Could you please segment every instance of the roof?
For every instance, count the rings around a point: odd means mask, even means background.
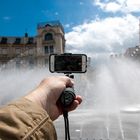
[[[38,23],[37,27],[38,29],[46,27],[48,24],[48,26],[57,27],[59,26],[64,33],[64,29],[62,25],[59,20],[54,21],[42,22]]]

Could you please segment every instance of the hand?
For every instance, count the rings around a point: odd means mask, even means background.
[[[38,104],[46,110],[52,120],[54,120],[58,118],[62,113],[62,109],[57,103],[58,100],[61,94],[66,87],[72,87],[74,83],[73,82],[69,77],[63,76],[57,76],[53,77],[50,77],[46,79],[43,80],[36,89],[24,97]],[[76,96],[76,97],[73,103],[68,110],[69,111],[71,111],[77,108],[77,107],[82,101],[82,100],[81,96]]]

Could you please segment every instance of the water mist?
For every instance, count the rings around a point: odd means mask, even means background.
[[[78,109],[70,113],[69,117],[70,121],[70,126],[71,138],[75,140],[125,140],[140,140],[139,131],[139,127],[140,97],[139,93],[140,89],[140,66],[135,62],[129,60],[123,59],[114,59],[105,63],[92,68],[89,67],[86,74],[75,74],[75,88],[76,94],[80,94],[83,98],[83,102]],[[22,96],[28,93],[30,90],[34,89],[43,78],[52,75],[59,75],[57,74],[52,74],[49,72],[47,66],[43,68],[25,69],[12,69],[2,70],[0,74],[0,80],[1,78],[0,87],[0,103],[1,105],[5,104]],[[54,122],[56,127],[57,133],[60,140],[64,139],[64,134],[62,131],[64,130],[63,117],[61,117]]]

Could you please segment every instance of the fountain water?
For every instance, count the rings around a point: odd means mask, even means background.
[[[94,69],[91,69],[85,74],[80,75],[80,74],[75,75],[75,89],[77,93],[83,96],[83,102],[79,108],[73,112],[70,112],[70,125],[71,139],[76,140],[139,140],[140,138],[139,132],[140,108],[140,98],[139,94],[140,88],[139,84],[140,78],[140,65],[129,60],[124,59],[117,59],[115,60],[109,61],[105,64],[102,64]],[[45,67],[40,69],[39,68],[19,70],[15,69],[8,69],[4,71],[1,71],[0,76],[1,81],[0,84],[0,103],[1,105],[20,97],[24,95],[31,90],[45,77],[52,75],[48,70],[49,69]],[[58,139],[63,140],[64,138],[64,127],[63,118],[61,117],[55,121],[55,124],[58,135]]]

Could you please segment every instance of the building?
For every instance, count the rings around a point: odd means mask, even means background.
[[[140,60],[140,45],[138,45],[138,46],[130,48],[127,49],[124,55],[125,56],[129,58],[136,59],[136,60]]]
[[[64,30],[62,24],[58,21],[50,21],[52,22],[47,22],[39,23],[37,26],[37,35],[35,36],[28,36],[28,33],[24,33],[26,34],[22,37],[18,37],[20,36],[15,37],[1,36],[0,39],[0,66],[7,66],[4,64],[8,64],[9,62],[13,62],[13,64],[17,67],[31,67],[36,66],[40,67],[45,66],[48,62],[49,54],[54,53],[60,54],[65,52],[65,43]]]

